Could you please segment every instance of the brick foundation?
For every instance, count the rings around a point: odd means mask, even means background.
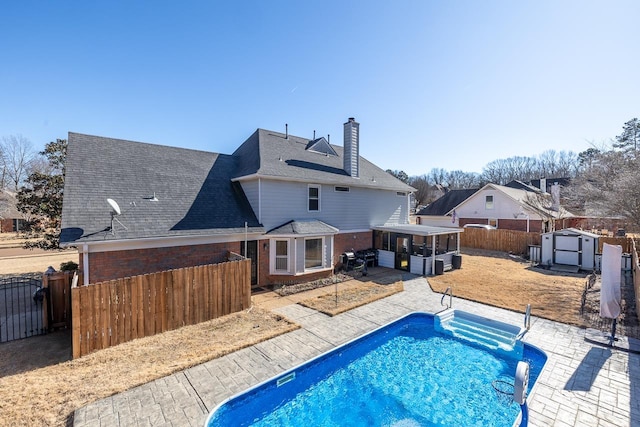
[[[131,250],[89,253],[89,283],[95,283],[125,277],[138,275],[197,265],[203,265],[222,262],[226,261],[229,251],[240,253],[242,242],[225,243]],[[299,283],[329,277],[334,271],[330,270],[301,275],[270,275],[269,256],[269,239],[258,240],[258,285],[266,285],[284,283]],[[346,251],[355,251],[367,249],[372,247],[372,231],[355,233],[345,233],[334,236],[334,256],[332,262],[334,266],[340,267],[340,255]],[[79,264],[82,268],[82,253],[79,257]]]

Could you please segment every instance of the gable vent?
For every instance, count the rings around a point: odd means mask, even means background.
[[[349,118],[347,122],[344,125],[344,151],[343,168],[347,174],[358,179],[359,175],[359,123],[353,118]]]

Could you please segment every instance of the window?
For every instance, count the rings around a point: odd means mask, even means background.
[[[310,239],[305,239],[305,269],[309,269],[322,267],[323,265],[322,258],[323,260],[323,243],[322,245],[323,239],[321,238],[314,238]]]
[[[320,186],[314,185],[310,185],[308,188],[308,211],[320,211]]]
[[[485,196],[485,209],[492,210],[494,207],[493,195],[489,195]]]
[[[398,192],[396,193],[398,197],[399,196],[405,197],[408,194],[405,192]]]
[[[350,187],[339,186],[335,186],[334,189],[334,191],[339,192],[348,192],[350,191]]]
[[[276,250],[275,257],[275,271],[288,271],[288,240],[277,240],[275,243]]]

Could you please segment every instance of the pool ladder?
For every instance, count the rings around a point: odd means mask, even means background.
[[[447,308],[451,308],[452,306],[452,287],[447,287],[441,299],[441,305],[444,306],[446,305]],[[444,303],[444,300],[448,293],[449,297],[449,303],[448,305]]]

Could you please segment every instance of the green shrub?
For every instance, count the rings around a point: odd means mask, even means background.
[[[78,269],[78,264],[72,261],[69,261],[61,263],[59,271],[74,271]]]

